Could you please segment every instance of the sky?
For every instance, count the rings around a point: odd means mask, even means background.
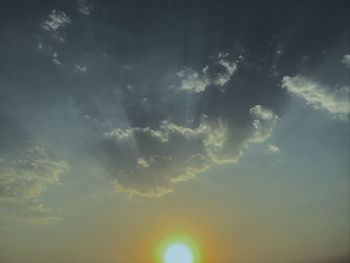
[[[155,263],[155,252],[161,241],[177,232],[187,235],[194,239],[202,255],[200,263],[344,263],[349,261],[350,207],[350,143],[349,139],[350,85],[349,1],[214,1],[136,0],[12,1],[4,0],[0,9],[0,263]]]

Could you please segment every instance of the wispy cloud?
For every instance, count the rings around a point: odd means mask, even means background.
[[[223,86],[230,81],[231,78],[234,74],[236,72],[238,63],[242,60],[243,57],[241,56],[236,60],[231,61],[230,56],[230,55],[231,54],[222,52],[218,54],[218,59],[217,64],[222,66],[224,69],[224,71],[219,73],[214,77],[213,82],[214,84],[222,87]]]
[[[58,59],[58,55],[57,52],[53,52],[52,56],[52,60],[56,65],[60,65],[63,63]]]
[[[253,117],[254,119],[253,124],[254,130],[253,134],[248,140],[248,142],[258,143],[264,141],[270,137],[272,133],[278,119],[278,116],[271,110],[264,107],[260,105],[256,105],[250,109],[250,113]]]
[[[34,201],[30,203],[27,203],[7,204],[2,203],[0,210],[0,217],[5,218],[20,220],[24,222],[36,224],[49,224],[58,221],[59,219],[51,209],[37,202]]]
[[[197,72],[189,68],[184,68],[179,71],[177,75],[178,75],[181,80],[181,83],[180,90],[186,91],[192,93],[198,93],[203,92],[206,88],[206,87],[210,85],[211,81],[210,80],[206,74],[206,67],[204,67],[202,71],[203,72]]]
[[[65,26],[70,23],[71,23],[71,19],[62,11],[53,9],[51,12],[48,16],[48,17],[41,25],[41,27],[45,30],[49,31],[54,32]]]
[[[349,114],[350,110],[349,95],[350,97],[350,86],[345,86],[338,89],[332,89],[317,82],[309,78],[299,75],[294,76],[296,77],[291,77],[287,76],[283,77],[282,82],[282,87],[286,89],[291,93],[305,100],[307,104],[318,110],[325,110],[332,114],[342,117]]]
[[[50,33],[51,37],[57,42],[62,44],[65,40],[65,39],[63,35],[62,29],[71,23],[71,19],[62,11],[53,9],[51,12],[45,20],[41,23],[40,27],[44,30]]]
[[[271,153],[280,153],[280,148],[277,146],[272,144],[268,144],[267,148],[268,146],[268,152]]]
[[[77,2],[77,6],[80,13],[82,13],[82,14],[87,16],[91,14],[91,3],[90,5],[89,1],[85,0],[78,0]]]
[[[213,66],[206,65],[200,71],[196,71],[190,68],[184,68],[179,71],[177,75],[180,79],[180,90],[186,91],[192,93],[199,93],[205,91],[206,88],[211,85],[220,87],[224,87],[230,80],[236,71],[238,63],[244,58],[241,56],[236,60],[232,59],[229,53],[219,53],[214,62],[214,66],[218,67],[219,65],[219,70],[214,71]]]
[[[342,60],[342,63],[348,68],[350,68],[350,54],[346,54],[346,56],[345,54]]]
[[[35,146],[13,157],[2,158],[0,161],[0,206],[1,204],[0,216],[25,217],[29,215],[32,221],[34,221],[36,212],[40,221],[44,220],[43,215],[50,211],[49,209],[38,203],[38,199],[47,188],[58,183],[62,175],[69,169],[65,162],[53,158],[43,147]]]
[[[87,66],[85,65],[76,65],[73,67],[79,71],[84,72],[88,71],[87,70]]]

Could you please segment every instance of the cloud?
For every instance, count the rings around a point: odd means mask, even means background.
[[[230,54],[226,53],[220,52],[217,57],[212,66],[205,65],[200,72],[194,70],[190,68],[184,68],[179,71],[177,75],[180,79],[180,90],[186,91],[192,93],[199,93],[205,91],[206,88],[211,85],[219,87],[224,87],[230,80],[236,71],[238,63],[244,58],[241,56],[236,60],[230,59]]]
[[[205,91],[206,87],[210,85],[211,81],[209,79],[206,75],[205,71],[206,67],[204,67],[201,74],[193,70],[188,68],[184,68],[179,71],[177,75],[178,75],[181,80],[181,83],[180,90],[186,91],[192,93],[199,93]]]
[[[44,21],[41,25],[41,27],[45,30],[52,32],[54,32],[65,26],[70,23],[71,23],[71,19],[62,11],[53,9],[51,12],[48,16],[47,20]]]
[[[91,13],[91,6],[87,0],[78,0],[77,3],[77,7],[80,13],[82,13],[84,15],[89,16]]]
[[[38,199],[49,187],[58,183],[61,176],[69,169],[65,162],[53,158],[43,147],[35,146],[19,154],[14,158],[9,157],[0,159],[0,202],[1,208],[0,216],[15,216],[34,215],[36,212],[41,221],[45,212],[49,212],[50,211],[38,203]]]
[[[268,144],[268,152],[273,153],[279,153],[280,152],[280,148],[277,146],[272,144]]]
[[[14,206],[13,204],[9,205],[10,204],[3,204],[0,208],[0,217],[4,218],[15,219],[23,221],[28,223],[39,224],[49,224],[59,220],[59,217],[52,215],[55,213],[51,209],[37,202],[33,202],[28,204],[19,203]]]
[[[42,29],[49,32],[51,36],[56,42],[61,43],[65,41],[65,39],[62,34],[62,30],[61,29],[71,23],[71,19],[62,11],[53,9],[55,10],[52,10],[48,17],[40,26]]]
[[[158,129],[131,127],[123,129],[115,129],[105,134],[103,140],[104,146],[108,153],[110,171],[118,192],[125,192],[130,194],[151,197],[158,197],[172,191],[178,182],[187,181],[194,178],[199,174],[207,170],[213,165],[219,165],[238,162],[244,150],[253,144],[262,142],[270,136],[277,119],[276,115],[271,111],[258,105],[251,108],[250,114],[252,118],[251,131],[243,138],[237,139],[224,122],[219,119],[210,120],[204,115],[197,127],[193,128],[181,126],[169,121],[163,121]]]
[[[125,161],[124,166],[117,174],[116,179],[117,190],[147,196],[158,196],[171,191],[176,183],[180,181],[186,181],[192,178],[199,172],[207,169],[209,163],[222,161],[220,155],[226,139],[226,128],[220,121],[213,123],[203,119],[197,128],[189,128],[178,125],[168,121],[163,121],[159,129],[155,130],[148,128],[137,128],[117,129],[105,134],[105,142],[121,146],[121,150],[131,159]],[[150,149],[147,153],[145,149]]]
[[[345,86],[339,89],[331,90],[330,88],[316,82],[311,79],[298,75],[294,77],[284,76],[282,82],[282,87],[286,89],[291,93],[295,95],[304,99],[307,104],[318,110],[325,110],[332,114],[342,117],[349,114],[350,110],[349,98],[350,92],[350,86]]]
[[[76,65],[73,67],[79,71],[84,72],[88,71],[87,70],[87,66],[85,65]]]
[[[58,59],[58,55],[57,52],[54,52],[52,55],[52,60],[56,65],[60,65],[63,63]]]
[[[230,57],[229,53],[224,53],[222,52],[218,54],[218,59],[217,64],[222,66],[225,70],[224,71],[219,73],[214,77],[213,82],[214,84],[222,87],[223,86],[229,81],[236,71],[238,62],[244,57],[240,56],[238,60],[234,61],[230,61],[229,58]]]
[[[350,54],[346,54],[346,56],[345,54],[342,60],[342,63],[348,68],[350,68]]]
[[[273,111],[261,106],[262,105],[256,105],[250,109],[250,113],[253,117],[254,118],[253,125],[254,129],[253,134],[247,141],[250,143],[259,143],[264,141],[270,137],[272,133],[278,119],[278,117]]]

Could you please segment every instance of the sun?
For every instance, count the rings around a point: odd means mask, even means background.
[[[172,235],[162,240],[156,251],[156,263],[201,263],[201,254],[198,246],[196,242],[190,237],[186,235]]]
[[[163,257],[164,263],[193,263],[194,257],[192,252],[191,249],[184,244],[180,243],[176,243],[167,247],[166,249]]]

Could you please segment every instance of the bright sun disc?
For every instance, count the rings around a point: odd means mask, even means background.
[[[170,245],[166,250],[164,254],[164,262],[167,263],[193,263],[193,254],[191,250],[186,245],[179,243],[175,243],[177,244]]]
[[[160,242],[156,250],[156,263],[198,263],[202,262],[201,259],[201,254],[199,248],[197,244],[193,239],[186,235],[172,235]]]

